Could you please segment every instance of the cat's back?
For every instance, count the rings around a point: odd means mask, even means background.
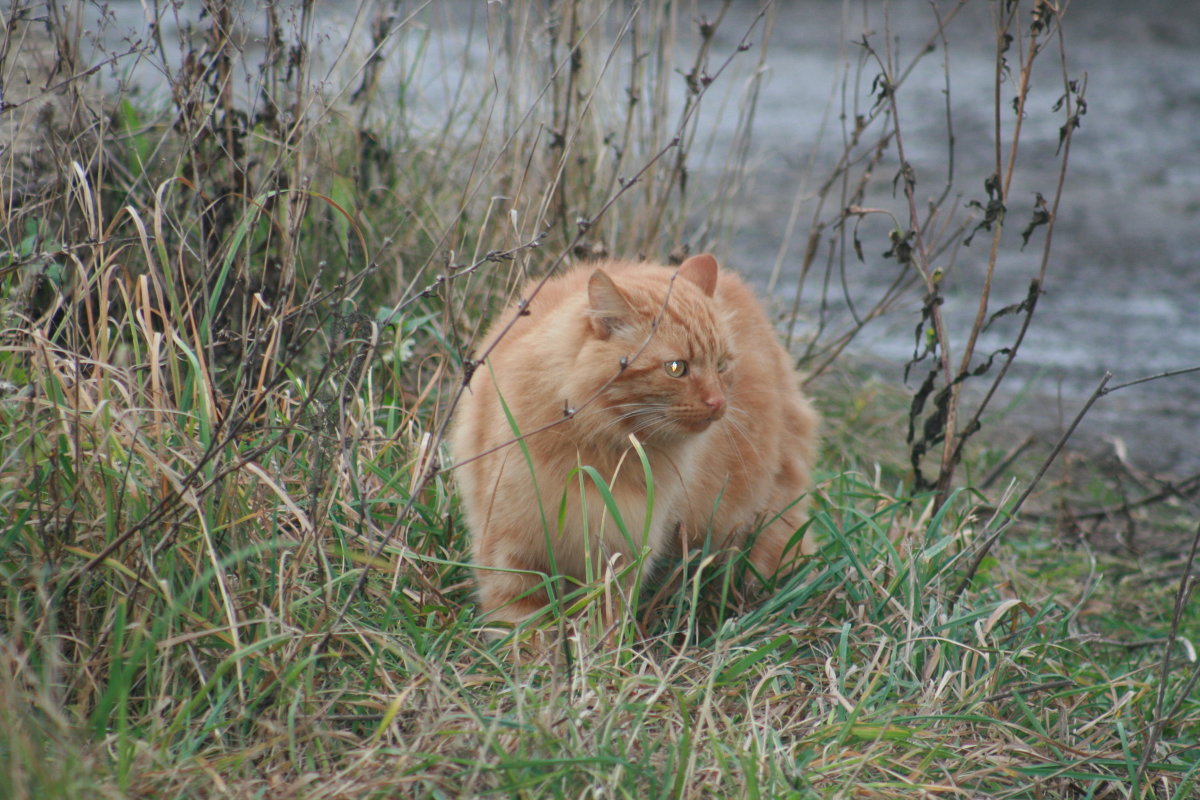
[[[769,398],[772,407],[767,422],[777,421],[784,437],[804,442],[806,451],[813,440],[818,423],[817,414],[801,388],[801,381],[790,356],[769,319],[764,305],[746,283],[735,273],[724,272],[717,289],[718,304],[727,319],[735,341],[735,351],[742,362],[742,377],[752,383],[759,398]]]
[[[773,356],[786,354],[780,343],[776,333],[767,316],[764,306],[755,293],[738,274],[725,270],[721,275],[716,288],[716,300],[721,312],[731,324],[731,330],[745,337],[753,337],[762,348],[769,351]]]

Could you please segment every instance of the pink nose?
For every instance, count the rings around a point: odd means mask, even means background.
[[[713,394],[704,399],[705,404],[713,415],[717,415],[723,412],[726,400],[722,394]]]

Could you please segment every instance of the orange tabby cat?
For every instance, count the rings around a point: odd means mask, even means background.
[[[716,547],[745,547],[747,536],[765,522],[748,555],[757,572],[769,577],[807,547],[795,536],[803,518],[795,503],[808,487],[819,419],[798,386],[798,378],[756,298],[735,274],[719,271],[716,260],[708,254],[688,258],[678,269],[626,261],[579,267],[548,281],[476,371],[457,413],[451,440],[466,519],[473,535],[481,609],[489,620],[517,622],[539,613],[548,602],[542,574],[559,574],[581,581],[627,566],[647,547],[650,563],[711,537]],[[621,533],[593,480],[575,469],[592,466],[607,483],[627,533]],[[654,491],[651,517],[648,521],[645,470],[630,437],[641,443],[650,465]],[[514,303],[482,343],[487,349],[519,309]],[[514,439],[509,413],[523,436],[528,458]]]

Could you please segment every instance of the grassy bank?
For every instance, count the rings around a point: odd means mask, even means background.
[[[822,298],[784,310],[783,322],[829,425],[810,523],[827,547],[764,598],[742,598],[731,566],[695,559],[660,594],[609,623],[614,585],[585,594],[571,623],[494,642],[477,630],[464,532],[441,442],[478,330],[522,278],[603,253],[660,257],[722,246],[751,181],[749,138],[775,14],[575,0],[570,2],[367,4],[325,17],[304,6],[256,12],[221,3],[163,12],[159,26],[123,39],[123,16],[94,36],[97,6],[12,4],[0,52],[5,89],[0,236],[0,797],[708,797],[1193,797],[1200,712],[1187,554],[1139,562],[1078,546],[1060,511],[1079,496],[1035,476],[1048,450],[1008,464],[1010,443],[973,423],[991,418],[960,386],[1003,377],[1004,355],[978,357],[941,322],[939,284],[967,235],[1001,254],[1032,237],[1031,281],[1048,269],[1051,219],[1004,225],[1005,165],[1016,154],[1027,84],[1038,51],[1057,59],[1070,18],[998,3],[996,28],[1013,36],[1000,77],[1005,104],[996,181],[969,217],[949,189],[928,206],[904,153],[899,108],[907,66],[870,38],[846,58],[845,156],[813,182],[809,255],[775,277],[781,295]],[[914,297],[922,328],[910,394],[870,382],[844,356],[858,331]],[[886,250],[901,275],[846,324],[827,319],[839,268]],[[1064,68],[1063,102],[1028,119],[1063,130],[1059,159],[1047,171],[1060,190],[1083,91]],[[1145,524],[1195,525],[1191,490],[1176,492],[1178,507],[1153,517],[1098,483],[1090,502]],[[930,19],[931,59],[955,34],[952,4]],[[705,126],[712,114],[738,115],[733,139],[715,143]],[[1008,310],[1017,349],[1037,302]],[[981,327],[998,309],[981,283]]]

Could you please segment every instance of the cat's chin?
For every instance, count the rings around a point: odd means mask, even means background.
[[[626,436],[632,434],[644,442],[661,447],[681,445],[710,429],[716,420],[704,418],[687,420],[674,419],[667,423],[656,426],[652,432],[644,432],[630,431],[623,435],[616,444],[622,447],[627,443]]]
[[[687,419],[676,419],[673,426],[678,438],[683,438],[701,433],[707,430],[719,421],[720,417],[698,417]]]

